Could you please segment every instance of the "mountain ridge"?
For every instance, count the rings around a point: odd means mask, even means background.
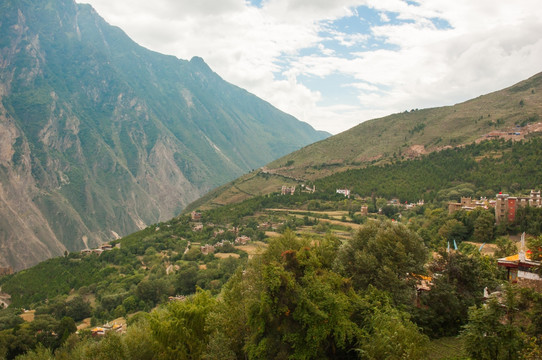
[[[244,200],[249,197],[280,191],[282,185],[292,186],[306,184],[338,172],[366,167],[373,164],[382,165],[415,157],[445,148],[459,146],[486,139],[498,137],[520,140],[542,130],[538,124],[542,116],[542,73],[538,73],[527,79],[509,87],[455,105],[424,109],[415,109],[364,122],[344,132],[306,146],[272,162],[254,172],[243,176],[209,193],[187,206],[186,211],[198,208],[207,209]],[[521,135],[507,135],[518,131]]]
[[[18,2],[9,0],[0,5],[0,124],[0,266],[10,265],[19,270],[49,257],[99,244],[177,215],[183,207],[211,189],[304,145],[327,136],[238,87],[226,82],[200,58],[195,57],[188,61],[150,51],[135,43],[119,28],[107,24],[90,5],[78,4],[71,0]]]

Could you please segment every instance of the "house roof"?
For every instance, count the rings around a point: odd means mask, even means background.
[[[516,267],[521,265],[531,267],[535,266],[537,267],[541,265],[540,261],[531,260],[532,251],[528,250],[525,254],[525,260],[520,260],[520,254],[516,254],[498,259],[498,265],[508,267]]]

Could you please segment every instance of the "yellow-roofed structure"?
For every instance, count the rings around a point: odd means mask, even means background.
[[[521,248],[518,254],[513,255],[498,259],[498,265],[507,268],[508,274],[508,280],[512,282],[516,282],[520,279],[542,280],[536,271],[540,266],[542,262],[538,261],[532,260],[531,256],[532,254],[530,250],[525,251],[525,233],[523,233],[521,240]]]

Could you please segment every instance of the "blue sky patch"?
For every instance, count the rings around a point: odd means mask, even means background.
[[[266,0],[246,0],[246,2],[250,5],[254,7],[261,8],[262,8],[263,5],[261,4]]]
[[[310,76],[302,75],[298,76],[298,81],[310,89],[321,93],[322,97],[318,105],[323,106],[330,106],[339,104],[348,105],[352,105],[359,104],[359,90],[354,87],[345,85],[351,83],[353,79],[351,76],[339,73],[334,73],[324,77]]]
[[[434,17],[436,18],[430,18],[431,21],[437,29],[442,30],[451,29],[453,28],[449,22],[447,20],[440,18]]]

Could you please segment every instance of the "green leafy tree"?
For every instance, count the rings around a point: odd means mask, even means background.
[[[440,228],[438,232],[440,236],[448,242],[453,243],[454,239],[458,243],[466,239],[468,233],[467,229],[463,223],[455,219],[450,219],[443,224]]]
[[[514,316],[516,312],[514,301],[511,301],[512,297],[508,293],[506,304],[499,303],[496,299],[492,299],[487,305],[478,308],[474,307],[469,310],[469,320],[462,335],[465,342],[465,346],[468,353],[473,359],[490,360],[503,360],[516,359],[520,358],[520,352],[524,345],[524,340],[519,327],[514,321]]]
[[[528,241],[528,247],[531,252],[531,259],[537,261],[542,261],[542,236],[539,236],[534,238],[530,238]]]
[[[480,213],[474,222],[474,230],[473,237],[475,241],[480,242],[491,242],[494,238],[494,232],[495,216],[489,210],[485,210],[480,212]]]
[[[424,358],[427,351],[428,338],[420,333],[418,327],[414,323],[410,321],[408,314],[390,306],[386,305],[375,310],[368,323],[365,327],[365,337],[359,350],[362,359],[368,359],[420,359]]]
[[[496,239],[495,244],[497,245],[497,249],[495,252],[495,257],[499,258],[508,256],[519,253],[516,245],[513,241],[512,242],[508,236],[501,236]]]
[[[126,359],[149,360],[155,360],[155,355],[153,339],[151,336],[151,332],[149,318],[148,314],[145,313],[140,316],[132,323],[127,327],[127,331],[123,338],[123,342],[126,349]]]
[[[426,333],[434,337],[449,336],[456,335],[467,321],[468,317],[468,309],[473,306],[480,305],[485,286],[491,289],[497,286],[499,274],[495,261],[487,257],[483,257],[478,254],[468,255],[457,252],[448,253],[442,252],[439,257],[430,264],[430,269],[440,275],[433,277],[433,285],[430,291],[422,293],[420,298],[422,306],[416,312],[416,322],[423,327]]]
[[[102,359],[119,360],[123,360],[127,359],[127,350],[122,340],[123,340],[121,335],[117,333],[113,332],[109,332],[101,341],[97,342],[87,342],[85,347],[83,359]]]
[[[55,358],[51,349],[47,348],[41,344],[38,344],[37,348],[34,350],[30,351],[25,354],[17,356],[17,360],[54,360]]]
[[[362,313],[360,299],[345,278],[331,271],[331,264],[338,246],[336,239],[329,237],[319,242],[311,243],[310,239],[299,239],[290,231],[286,231],[284,235],[271,241],[267,250],[261,257],[250,262],[245,270],[236,273],[225,287],[216,311],[210,315],[212,319],[213,337],[206,354],[207,358],[213,358],[210,352],[212,348],[221,348],[225,357],[235,354],[238,359],[247,356],[254,359],[285,358],[356,358],[355,345],[361,338],[361,328],[356,321],[357,315]]]
[[[176,302],[170,302],[166,306],[151,313],[149,321],[150,321],[151,336],[155,345],[156,359],[175,359],[184,360],[201,358],[209,339],[209,332],[206,323],[207,317],[209,313],[215,305],[215,301],[208,292],[198,290],[194,296],[186,301]]]
[[[56,328],[56,333],[58,337],[58,345],[60,345],[66,341],[66,340],[69,336],[77,331],[77,327],[74,320],[72,318],[68,317],[63,317]]]
[[[389,291],[396,303],[408,304],[412,302],[413,292],[413,281],[409,274],[415,273],[420,274],[424,272],[424,267],[427,257],[427,250],[422,239],[415,233],[409,230],[402,224],[387,222],[378,223],[372,222],[362,227],[358,233],[349,241],[344,243],[339,250],[335,264],[335,269],[344,276],[351,278],[355,289],[361,291],[371,285],[379,289]]]
[[[65,307],[66,307],[65,312],[65,316],[72,318],[75,321],[79,321],[91,316],[91,308],[90,303],[85,301],[81,296],[77,296],[72,299],[66,302]]]
[[[189,295],[195,292],[196,286],[198,279],[198,268],[196,262],[191,262],[187,263],[183,263],[180,267],[179,271],[177,272],[175,284],[176,290],[179,294]]]

